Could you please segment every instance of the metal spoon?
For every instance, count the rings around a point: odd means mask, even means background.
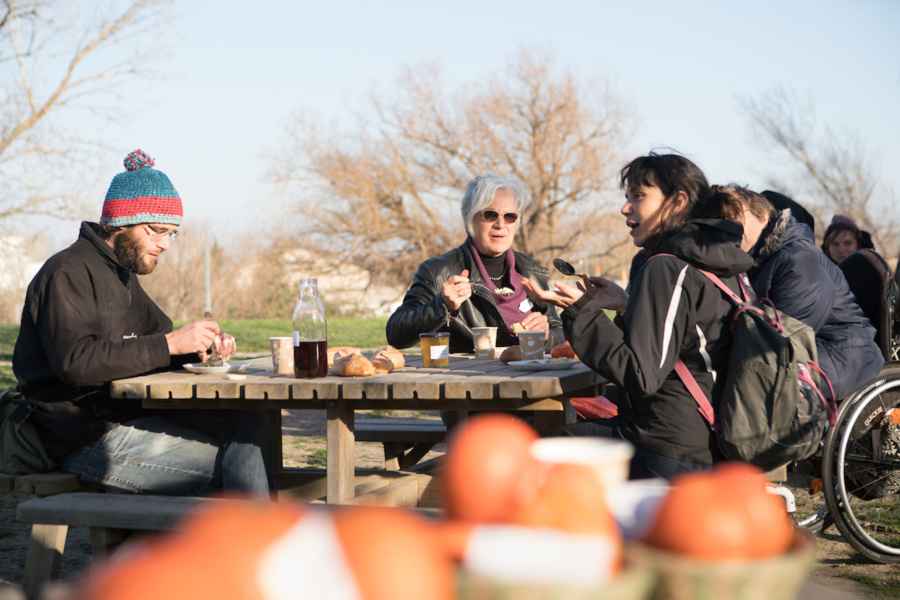
[[[576,271],[572,265],[564,260],[559,258],[557,258],[552,261],[554,267],[564,275],[567,276],[572,276],[576,275]]]
[[[203,364],[203,366],[214,367],[218,367],[223,366],[224,363],[222,358],[217,354],[214,342],[208,351],[207,360]],[[204,313],[205,320],[209,321],[213,320],[211,312],[208,311]]]

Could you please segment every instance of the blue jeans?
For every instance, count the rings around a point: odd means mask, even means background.
[[[711,465],[698,464],[679,460],[655,453],[635,446],[635,453],[630,464],[629,479],[638,479],[659,478],[670,480],[675,476],[683,473],[699,471],[708,471],[712,469]],[[561,426],[542,432],[542,437],[570,436],[574,437],[589,436],[624,439],[620,433],[618,419],[614,417],[609,419],[591,419],[572,424]]]
[[[81,476],[80,480],[122,492],[179,495],[204,495],[215,491],[242,492],[267,500],[275,489],[272,452],[274,440],[272,423],[267,412],[260,410],[171,410],[164,416],[148,416],[129,421],[113,429],[98,439],[59,460],[61,470]]]

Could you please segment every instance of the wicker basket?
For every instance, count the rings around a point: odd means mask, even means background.
[[[792,549],[784,555],[769,559],[740,562],[733,561],[721,562],[700,561],[645,547],[632,548],[634,558],[658,573],[657,585],[653,600],[746,600],[762,598],[769,600],[791,600],[795,598],[810,568],[815,563],[816,543],[812,535],[802,529],[797,532]]]
[[[457,599],[462,600],[649,600],[656,586],[656,574],[644,563],[638,563],[631,560],[627,550],[625,567],[615,579],[601,586],[593,587],[580,587],[561,585],[518,584],[499,581],[480,575],[461,570],[457,577]]]

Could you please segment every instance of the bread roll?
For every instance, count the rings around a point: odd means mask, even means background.
[[[520,346],[510,346],[504,350],[501,354],[499,358],[500,361],[506,364],[513,361],[518,361],[522,360],[522,352]]]
[[[394,363],[390,359],[383,355],[376,355],[371,360],[373,365],[375,374],[384,374],[392,372],[394,369]]]
[[[338,353],[331,369],[333,374],[345,377],[364,377],[374,375],[375,369],[371,361],[361,354],[357,353],[344,354]]]
[[[514,323],[512,326],[513,334],[517,334],[522,331],[526,331],[527,330],[525,326],[524,326],[520,323]]]
[[[345,346],[341,346],[337,347],[327,348],[327,364],[330,368],[334,363],[335,355],[340,352],[346,355],[347,354],[360,353],[360,349],[355,347]]]
[[[394,369],[399,369],[405,367],[405,358],[403,354],[393,346],[388,345],[379,348],[375,353],[373,357],[373,363],[375,358],[384,357],[388,359],[392,364]]]

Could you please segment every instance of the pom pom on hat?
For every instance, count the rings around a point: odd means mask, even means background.
[[[164,173],[154,169],[155,162],[150,156],[138,149],[128,154],[124,161],[126,171],[115,176],[112,181],[104,202],[100,222],[108,223],[114,227],[134,225],[145,223],[164,223],[177,225],[181,224],[183,214],[180,196]]]
[[[124,165],[127,171],[132,171],[146,166],[151,167],[155,166],[155,161],[145,153],[139,149],[127,155],[123,162]]]

